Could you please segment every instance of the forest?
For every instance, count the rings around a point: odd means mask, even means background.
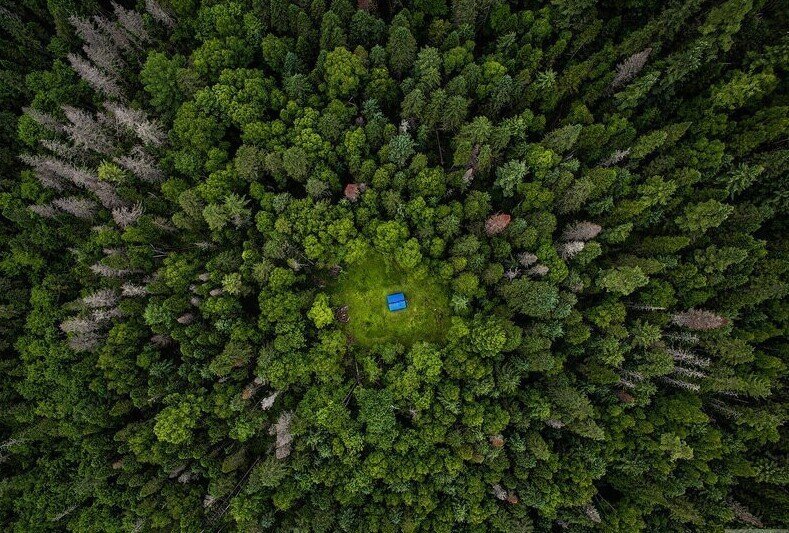
[[[0,0],[0,527],[6,532],[360,532],[716,532],[789,527],[787,364],[789,360],[789,4],[771,0]],[[386,296],[400,292],[408,305],[390,312]]]

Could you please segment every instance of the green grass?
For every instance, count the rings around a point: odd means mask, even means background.
[[[412,272],[404,272],[393,262],[378,254],[372,254],[364,260],[345,269],[330,288],[331,304],[336,307],[348,304],[350,321],[343,326],[359,345],[373,346],[386,342],[397,342],[407,346],[418,341],[438,342],[442,340],[448,327],[450,312],[448,298],[444,286],[433,279],[426,268],[420,268]],[[408,305],[405,310],[389,312],[385,296],[395,292],[404,292]]]

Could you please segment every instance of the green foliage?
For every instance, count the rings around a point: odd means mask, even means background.
[[[8,531],[702,531],[786,527],[785,453],[787,293],[787,193],[786,16],[781,2],[597,2],[578,0],[530,3],[461,0],[382,3],[365,0],[181,0],[109,3],[27,0],[0,4],[0,138],[0,399],[0,521]],[[407,309],[388,312],[386,295],[405,292]]]

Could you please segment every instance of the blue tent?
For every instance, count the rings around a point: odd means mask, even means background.
[[[402,292],[397,292],[399,293],[394,293],[387,296],[387,304],[390,312],[392,312],[405,309],[407,306],[407,302],[405,296]]]

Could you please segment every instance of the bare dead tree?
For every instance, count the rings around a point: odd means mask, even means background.
[[[48,204],[29,205],[28,208],[29,210],[37,215],[48,219],[52,218],[57,214],[57,210]]]
[[[683,350],[673,349],[667,349],[667,352],[675,361],[693,365],[699,367],[709,367],[711,363],[710,359],[704,358]]]
[[[662,376],[658,379],[670,385],[687,390],[694,392],[698,392],[701,390],[699,385],[682,380],[674,379],[666,376]]]
[[[123,61],[120,56],[116,45],[112,38],[95,25],[93,20],[73,15],[69,19],[76,32],[82,39],[85,43],[83,49],[89,59],[97,66],[116,78],[123,66]]]
[[[91,351],[97,347],[101,341],[101,337],[94,333],[79,333],[81,334],[71,335],[68,340],[68,344],[71,349],[76,352]]]
[[[88,199],[79,197],[66,197],[56,199],[51,203],[56,207],[62,211],[81,219],[89,219],[93,217],[96,211],[96,203]]]
[[[518,256],[518,260],[520,264],[524,267],[528,267],[532,265],[537,262],[538,258],[536,255],[530,252],[521,252]]]
[[[718,328],[730,324],[729,319],[716,314],[710,311],[699,309],[690,309],[690,310],[674,314],[671,320],[674,324],[694,330],[709,330]]]
[[[260,408],[265,411],[269,410],[274,404],[276,400],[280,393],[279,391],[275,391],[260,402]]]
[[[162,180],[163,176],[161,172],[157,167],[155,160],[147,154],[141,146],[134,147],[129,155],[115,158],[114,161],[143,181],[151,183],[156,183]]]
[[[486,235],[492,236],[503,232],[507,228],[511,220],[511,216],[508,214],[499,214],[490,216],[486,221],[485,226]]]
[[[504,272],[503,277],[510,281],[512,281],[517,278],[520,274],[520,270],[517,268],[512,268],[508,269]]]
[[[112,277],[121,278],[131,273],[131,271],[127,269],[118,269],[110,267],[102,263],[98,262],[90,266],[91,271],[98,275],[105,277]]]
[[[134,10],[129,10],[120,5],[115,2],[112,2],[113,9],[120,25],[127,33],[131,37],[139,44],[151,41],[150,36],[145,28],[142,16]]]
[[[93,20],[102,32],[111,39],[117,49],[124,52],[130,52],[134,50],[134,47],[126,33],[118,25],[117,21],[108,19],[102,16],[94,16]]]
[[[100,323],[106,322],[106,321],[123,316],[122,311],[116,307],[106,309],[97,309],[92,312],[91,315],[94,320]]]
[[[55,515],[51,518],[50,519],[51,522],[57,522],[72,512],[77,508],[76,504],[70,506],[61,512]]]
[[[112,115],[119,124],[134,132],[135,134],[142,142],[156,146],[160,146],[164,142],[166,135],[158,124],[154,121],[149,119],[144,111],[133,109],[123,105],[109,102],[105,102],[105,107]]]
[[[69,53],[67,58],[73,70],[87,83],[95,90],[104,93],[108,98],[123,99],[123,92],[116,80],[100,71],[98,68],[80,56],[73,53]]]
[[[148,292],[146,286],[136,285],[129,282],[123,284],[121,294],[125,297],[132,297],[145,296]]]
[[[112,138],[106,134],[98,120],[95,119],[92,114],[72,106],[64,105],[62,109],[70,124],[65,126],[65,130],[71,140],[75,146],[83,148],[104,154],[111,152],[114,148],[114,142]]]
[[[194,314],[192,313],[186,313],[177,318],[177,322],[182,325],[188,325],[194,322],[195,318]]]
[[[71,182],[75,185],[84,189],[91,190],[99,181],[97,176],[86,170],[77,167],[52,156],[30,155],[22,155],[21,158],[25,163],[35,168],[37,172],[50,175],[59,176]]]
[[[538,264],[526,271],[526,274],[530,276],[541,277],[546,275],[549,271],[548,265]]]
[[[175,20],[173,16],[159,5],[155,0],[146,0],[145,5],[146,10],[155,20],[168,28],[172,28],[175,24]]]
[[[560,256],[563,260],[567,260],[572,258],[582,251],[584,250],[585,244],[583,241],[571,241],[560,244],[558,252]]]
[[[99,329],[99,324],[95,321],[91,319],[80,317],[72,317],[61,322],[60,327],[61,330],[66,333],[89,333],[94,332]]]
[[[116,291],[112,289],[102,289],[82,298],[82,302],[89,308],[101,308],[112,307],[117,303],[118,299]]]
[[[685,377],[700,379],[707,377],[705,373],[696,370],[685,368],[686,367],[675,366],[672,371],[675,374]]]
[[[271,427],[270,434],[276,435],[276,440],[275,444],[276,448],[275,455],[277,459],[284,459],[289,456],[291,452],[293,436],[290,431],[290,428],[292,420],[292,412],[286,411],[281,414],[276,424]]]
[[[43,187],[51,189],[60,192],[65,188],[65,184],[61,176],[51,168],[41,156],[23,154],[19,156],[23,162],[33,168],[36,177]]]
[[[144,211],[141,202],[129,207],[118,207],[112,210],[112,216],[114,221],[120,228],[124,229],[138,220],[142,215]]]
[[[617,150],[610,156],[601,162],[600,165],[603,167],[609,167],[614,165],[624,160],[628,156],[630,152],[630,148],[624,150]]]
[[[22,111],[31,118],[38,124],[54,132],[61,132],[64,126],[55,118],[50,114],[28,107],[23,107]]]
[[[109,209],[113,209],[122,205],[122,202],[116,191],[115,187],[111,184],[107,182],[97,182],[91,189],[91,190],[99,200],[103,206]]]
[[[610,88],[615,89],[623,85],[634,78],[643,68],[651,54],[652,48],[647,48],[644,50],[634,54],[616,67],[616,75],[611,83]]]
[[[588,221],[582,221],[566,227],[562,234],[562,239],[566,241],[587,241],[596,237],[602,230],[602,226]]]
[[[40,139],[39,142],[43,147],[53,153],[54,155],[62,158],[68,160],[75,158],[78,151],[73,147],[57,140],[49,139]]]

